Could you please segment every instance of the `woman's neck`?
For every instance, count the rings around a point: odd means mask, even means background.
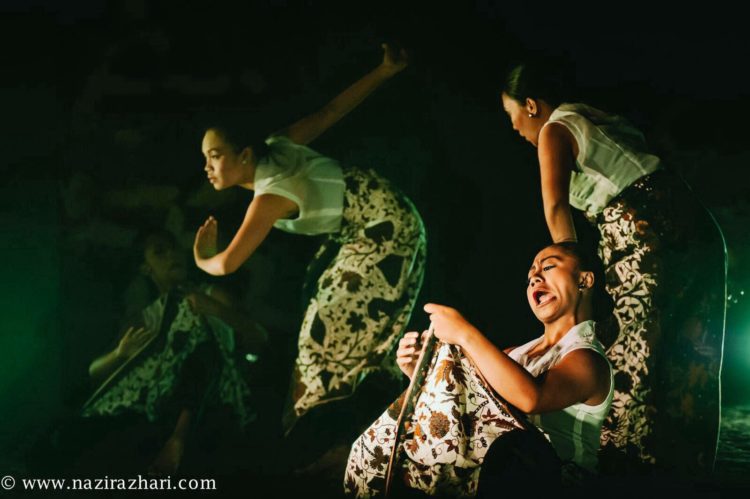
[[[567,333],[572,328],[579,323],[573,315],[567,315],[560,318],[551,323],[545,324],[545,329],[542,341],[540,345],[541,348],[547,348],[552,346],[559,342]]]
[[[237,185],[245,189],[251,190],[255,190],[255,179],[256,167],[255,158],[253,157],[248,163],[247,165],[243,165],[243,167],[241,175],[240,180]]]

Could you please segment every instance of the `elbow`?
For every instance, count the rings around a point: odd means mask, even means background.
[[[217,255],[209,265],[206,265],[205,271],[210,274],[214,276],[224,276],[232,273],[236,271],[239,266],[230,261],[230,259],[223,255]]]
[[[222,276],[234,273],[239,267],[239,264],[236,264],[226,260],[222,260],[220,268],[220,272],[221,273],[217,274]]]
[[[520,397],[514,404],[518,409],[527,414],[535,414],[539,412],[540,404],[540,398],[536,392],[533,393],[525,394]]]

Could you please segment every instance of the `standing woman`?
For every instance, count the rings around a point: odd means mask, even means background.
[[[526,63],[511,69],[502,92],[502,104],[517,132],[538,149],[545,219],[554,243],[577,240],[570,207],[581,210],[600,233],[599,252],[606,270],[606,289],[615,302],[614,319],[602,338],[615,371],[615,398],[602,432],[601,468],[605,472],[654,471],[689,476],[702,476],[712,470],[717,445],[720,414],[720,374],[724,333],[726,265],[723,238],[710,213],[700,204],[684,181],[665,167],[659,158],[649,152],[642,134],[625,120],[581,103],[567,103],[552,72]]]
[[[371,170],[342,168],[339,163],[316,152],[306,146],[358,105],[373,91],[406,66],[406,53],[383,44],[384,54],[382,63],[322,108],[258,144],[223,124],[206,129],[202,144],[207,177],[217,191],[236,186],[256,191],[242,223],[227,248],[217,252],[217,221],[210,216],[196,234],[194,248],[195,263],[203,270],[214,275],[224,275],[235,271],[259,246],[273,227],[296,234],[329,236],[315,258],[324,258],[331,242],[341,245],[322,273],[305,312],[298,341],[298,352],[283,420],[285,434],[289,432],[299,418],[318,406],[350,397],[366,375],[379,370],[407,323],[422,283],[426,256],[426,237],[423,223],[413,203],[386,180]],[[321,261],[313,261],[309,268],[320,268]],[[253,117],[248,115],[246,122],[250,129]]]

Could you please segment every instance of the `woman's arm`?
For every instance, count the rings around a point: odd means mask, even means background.
[[[275,133],[274,135],[284,135],[297,144],[308,144],[314,140],[356,107],[369,95],[386,81],[406,67],[407,63],[407,54],[403,49],[398,52],[388,44],[383,44],[384,53],[383,62],[376,68],[368,73],[336,97],[320,110],[296,122],[287,128]]]
[[[569,188],[570,178],[574,163],[573,145],[571,141],[575,140],[564,125],[552,123],[542,128],[539,139],[538,153],[540,168],[542,193],[545,217],[553,242],[578,241],[572,218],[569,200]]]
[[[500,350],[481,333],[463,318],[455,309],[438,305],[428,304],[424,308],[430,315],[435,335],[445,342],[458,345],[474,363],[494,390],[506,400],[524,412],[532,414],[559,410],[579,402],[598,403],[603,400],[602,393],[606,394],[609,387],[609,369],[604,359],[593,351],[587,350],[575,350],[564,357],[558,364],[543,375],[536,378],[506,354]]]
[[[89,372],[90,376],[93,380],[100,381],[112,374],[113,372],[134,355],[153,337],[155,333],[142,327],[140,328],[130,327],[123,336],[115,349],[95,359],[89,366]]]
[[[248,208],[242,224],[227,248],[223,251],[216,253],[216,243],[218,227],[218,223],[212,216],[198,229],[194,245],[194,258],[197,266],[206,272],[213,275],[225,275],[236,271],[252,254],[266,237],[276,221],[281,218],[285,218],[299,210],[296,203],[284,197],[273,194],[263,194],[253,198]]]
[[[149,475],[156,476],[166,476],[173,475],[179,468],[184,452],[185,446],[190,428],[192,416],[192,412],[188,409],[183,409],[180,413],[173,432],[163,446],[149,469]]]

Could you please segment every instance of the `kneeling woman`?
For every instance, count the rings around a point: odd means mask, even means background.
[[[613,398],[612,369],[596,336],[593,315],[595,291],[594,266],[573,242],[551,245],[538,253],[529,271],[527,298],[533,313],[545,325],[543,335],[521,346],[501,351],[454,309],[436,304],[426,304],[435,337],[440,341],[424,373],[415,373],[416,359],[422,347],[417,344],[417,333],[408,333],[399,343],[398,364],[407,376],[423,378],[422,388],[412,387],[412,393],[418,393],[412,410],[402,412],[402,406],[411,407],[411,402],[403,396],[388,408],[354,444],[349,457],[344,486],[348,493],[363,497],[381,494],[387,479],[394,479],[393,487],[418,489],[432,495],[472,496],[476,494],[480,469],[491,443],[499,436],[514,431],[536,431],[536,426],[546,433],[557,455],[567,469],[596,470],[601,426]],[[397,440],[396,459],[391,459]]]

